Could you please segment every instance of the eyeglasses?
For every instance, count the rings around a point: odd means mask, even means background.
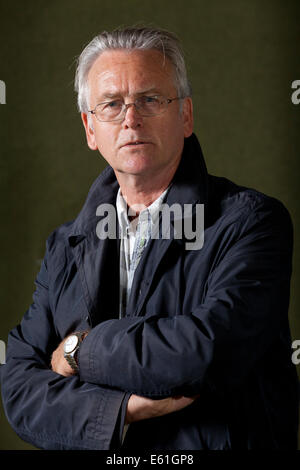
[[[133,105],[142,117],[149,117],[159,115],[166,111],[169,104],[174,101],[184,99],[181,97],[176,97],[172,99],[157,95],[155,96],[150,96],[142,95],[135,100],[134,102],[126,104],[121,100],[119,99],[107,102],[100,103],[92,110],[87,111],[95,115],[96,119],[101,122],[119,121],[123,120],[128,108]]]

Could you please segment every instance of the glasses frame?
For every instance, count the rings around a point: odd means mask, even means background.
[[[159,97],[163,99],[166,103],[166,107],[160,112],[155,114],[141,114],[137,105],[137,101],[141,98],[137,98],[135,101],[125,104],[124,102],[120,113],[120,117],[112,119],[107,120],[107,119],[103,120],[98,118],[96,112],[97,107],[101,105],[107,104],[114,100],[98,103],[92,110],[88,110],[88,112],[94,115],[99,122],[114,122],[123,121],[126,115],[127,109],[131,106],[135,106],[135,108],[142,118],[143,117],[151,117],[163,114],[167,109],[168,105],[174,101],[183,99],[186,97],[181,97],[167,98],[161,95],[154,95],[153,98],[155,97]]]

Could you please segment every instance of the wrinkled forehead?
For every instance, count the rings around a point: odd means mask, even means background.
[[[157,50],[135,50],[131,51],[123,50],[112,50],[101,53],[93,64],[88,75],[88,84],[91,101],[117,96],[134,96],[151,91],[163,94],[175,93],[176,89],[174,67],[170,60]]]

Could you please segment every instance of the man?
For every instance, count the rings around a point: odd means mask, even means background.
[[[76,80],[79,105],[89,147],[100,152],[110,165],[93,184],[84,206],[75,221],[62,225],[49,237],[45,257],[37,279],[34,301],[21,322],[9,335],[6,364],[2,369],[2,395],[8,420],[20,437],[43,449],[258,449],[295,449],[297,445],[298,379],[291,358],[291,342],[288,320],[289,286],[291,273],[292,229],[289,214],[279,201],[221,178],[208,175],[197,138],[193,133],[193,113],[191,95],[182,54],[177,40],[171,33],[149,28],[130,28],[100,34],[85,48],[79,59]],[[198,208],[204,207],[204,243],[188,244],[190,231],[179,229],[193,222],[199,239]],[[163,207],[176,208],[170,212],[169,236],[154,236],[153,228],[162,223]],[[116,225],[115,230],[105,230],[112,220]]]

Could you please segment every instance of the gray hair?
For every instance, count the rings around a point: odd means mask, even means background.
[[[88,112],[88,84],[87,80],[88,74],[93,64],[100,54],[107,50],[121,49],[134,50],[146,50],[155,49],[162,53],[163,57],[169,59],[173,66],[174,72],[175,85],[179,96],[184,97],[191,96],[191,87],[187,77],[187,73],[182,49],[179,41],[175,34],[161,29],[146,27],[129,27],[131,28],[117,29],[110,32],[104,31],[93,39],[84,49],[78,59],[75,80],[75,89],[78,95],[77,100],[79,111],[86,113]]]

